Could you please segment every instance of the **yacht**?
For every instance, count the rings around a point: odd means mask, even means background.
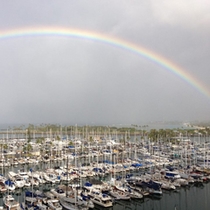
[[[75,205],[70,202],[69,202],[63,199],[65,198],[61,197],[59,200],[61,204],[65,209],[70,210],[88,210],[88,207],[84,207]]]
[[[50,183],[54,184],[60,181],[55,174],[51,173],[43,173],[43,176],[46,181]]]
[[[51,189],[51,193],[56,197],[58,198],[66,196],[66,194],[62,188],[60,187],[55,188]]]
[[[124,192],[120,190],[115,187],[112,187],[112,188],[109,193],[111,193],[109,194],[117,200],[130,200],[131,198],[129,194],[130,193]]]
[[[112,199],[109,195],[106,194],[101,192],[101,191],[96,189],[92,189],[88,194],[90,197],[91,201],[95,204],[96,204],[102,207],[111,207],[113,206]],[[82,191],[81,196],[88,196],[83,192]]]
[[[48,209],[57,210],[62,210],[62,206],[60,204],[58,199],[45,199],[47,200],[43,200],[45,204],[48,204],[46,205],[50,208]]]
[[[3,193],[7,191],[7,189],[4,182],[1,180],[0,181],[0,193]]]
[[[12,195],[5,195],[7,196],[3,197],[3,202],[6,208],[8,209],[12,209],[16,210],[20,209],[20,205],[19,202],[16,201]]]
[[[18,188],[23,188],[25,185],[25,180],[21,177],[17,175],[14,180],[15,187]]]
[[[28,180],[29,176],[27,172],[26,172],[22,169],[23,170],[18,170],[18,173],[17,174],[22,177],[22,178],[26,180],[27,178]]]
[[[4,182],[5,186],[7,189],[7,190],[12,191],[16,190],[15,189],[15,185],[14,182],[13,182],[9,179]]]

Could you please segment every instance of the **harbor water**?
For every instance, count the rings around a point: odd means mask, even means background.
[[[114,206],[110,208],[105,208],[111,210],[128,210],[126,209],[135,210],[175,210],[173,209],[180,210],[210,210],[210,182],[208,183],[203,183],[198,185],[192,184],[188,186],[178,188],[174,191],[170,191],[164,190],[162,196],[154,197],[145,197],[142,199],[134,199],[126,201],[115,201]],[[16,200],[20,202],[24,202],[24,197],[25,191],[30,190],[50,191],[51,189],[56,187],[56,185],[50,184],[45,184],[32,189],[31,187],[27,188],[19,189],[14,192],[9,192],[14,196]],[[47,164],[39,164],[34,168],[35,170],[40,169],[48,168],[50,166]],[[74,182],[82,185],[89,180],[85,178],[79,181]],[[96,179],[106,180],[110,179],[110,175],[105,177],[96,177]],[[0,195],[0,205],[3,205],[3,196],[5,195]],[[29,170],[31,166],[26,164],[24,170]],[[94,209],[106,209],[96,205],[95,205]],[[8,168],[3,172],[7,173],[12,168]],[[13,171],[17,171],[19,168],[13,168]],[[140,173],[139,171],[135,173]]]
[[[133,199],[129,201],[116,201],[113,207],[105,209],[112,210],[129,210],[127,209],[134,210],[175,210],[173,209],[180,210],[210,210],[210,183],[207,183],[200,186],[196,186],[192,185],[184,188],[180,188],[179,190],[175,191],[163,191],[163,195],[160,197],[145,197],[144,199],[138,200]],[[26,189],[20,189],[12,193],[16,199],[16,200],[20,202],[24,202],[24,193]],[[47,191],[56,186],[48,184],[37,189]],[[3,205],[2,196],[1,194],[0,201],[0,205]],[[103,209],[102,207],[95,205],[95,209]]]

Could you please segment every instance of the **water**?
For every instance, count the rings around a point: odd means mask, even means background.
[[[163,195],[160,197],[147,197],[143,199],[139,200],[123,201],[117,201],[112,208],[108,208],[108,210],[129,210],[127,209],[134,210],[174,210],[176,206],[176,210],[210,210],[210,181],[209,183],[205,183],[199,186],[191,185],[187,187],[182,187],[175,191],[163,191]],[[44,170],[51,167],[50,165],[45,163],[41,163],[35,166],[28,165],[24,165],[25,171],[29,171],[30,168],[34,168],[34,170]],[[16,200],[20,202],[24,202],[24,195],[27,188],[23,189],[19,189],[12,193]],[[37,188],[33,188],[43,191],[48,191],[57,186],[50,184],[41,185]],[[17,171],[19,169],[15,167],[16,168],[5,168],[4,174],[6,174],[11,170]],[[52,166],[60,165],[64,165],[67,163],[63,162],[62,163],[58,162],[53,164]],[[0,195],[0,205],[3,205],[3,201],[2,199],[3,195]],[[100,210],[104,208],[95,205],[94,209],[98,209]],[[88,181],[84,178],[82,181],[83,185],[85,181]],[[110,179],[106,176],[105,179]],[[70,163],[73,164],[74,160]],[[30,187],[29,190],[33,190]]]
[[[134,210],[174,210],[176,206],[176,210],[209,210],[210,208],[210,183],[207,183],[201,186],[196,186],[192,185],[192,186],[184,188],[180,188],[179,191],[164,191],[162,197],[158,198],[145,198],[141,200],[121,201],[116,201],[116,202],[112,208],[105,208],[108,210],[129,210],[127,209]],[[21,202],[24,201],[23,196],[25,189],[21,190],[19,190],[14,193],[13,194],[13,195],[16,199],[17,200]],[[54,187],[55,186],[49,184],[42,187],[42,189],[49,190],[49,189]],[[94,210],[95,209],[103,209],[103,208],[99,206],[95,206]],[[2,195],[0,198],[0,205],[2,205]]]
[[[132,203],[132,209],[147,209],[145,210],[153,209],[158,210],[173,209],[182,210],[196,210],[200,209],[204,210],[205,209],[209,209],[210,205],[210,201],[206,198],[209,197],[210,184],[208,184],[203,187],[199,187],[193,186],[186,188],[181,188],[179,192],[165,192],[160,200],[154,199],[146,199],[143,203],[134,205]]]
[[[164,191],[163,196],[160,198],[145,198],[142,200],[121,201],[117,201],[113,207],[108,209],[112,210],[146,210],[174,210],[176,207],[176,210],[209,210],[210,208],[210,183],[207,183],[202,186],[192,186],[184,188],[180,188],[179,191]],[[97,207],[94,209],[102,209],[101,207]]]

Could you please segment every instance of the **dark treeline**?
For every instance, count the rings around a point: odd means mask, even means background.
[[[196,127],[169,129],[149,129],[148,125],[141,126],[132,124],[130,127],[126,127],[104,126],[91,126],[87,125],[83,126],[73,125],[69,125],[63,126],[59,124],[44,124],[36,125],[30,124],[26,126],[22,125],[18,127],[8,128],[5,132],[5,130],[0,133],[25,133],[30,139],[34,133],[38,134],[42,133],[47,134],[52,134],[52,136],[57,136],[57,138],[67,135],[71,136],[75,135],[79,135],[84,138],[95,135],[111,136],[116,135],[123,135],[127,138],[134,135],[143,137],[147,136],[149,138],[153,141],[157,141],[159,139],[164,139],[168,140],[179,137],[183,137],[188,138],[197,136],[210,137],[210,127]]]

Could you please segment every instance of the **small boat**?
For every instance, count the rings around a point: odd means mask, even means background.
[[[28,203],[27,205],[25,202],[22,202],[20,205],[21,210],[34,210],[34,208],[33,204]]]
[[[111,192],[109,192],[111,196],[115,198],[117,200],[130,200],[131,198],[129,194],[130,193],[127,193],[117,189],[118,188],[114,187],[109,191]]]
[[[9,179],[4,182],[5,186],[7,189],[7,190],[12,191],[16,190],[15,189],[15,187],[14,182],[13,182]]]
[[[136,190],[132,189],[132,187],[124,182],[119,180],[115,180],[115,184],[114,182],[113,188],[115,188],[115,189],[123,192],[129,195],[130,198],[138,199],[142,199],[143,197],[143,195],[139,192]]]
[[[60,204],[58,199],[47,199],[43,201],[47,204],[47,206],[50,208],[48,209],[57,210],[62,210],[62,206]]]
[[[66,201],[61,197],[59,200],[61,204],[65,209],[70,210],[88,210],[89,208],[88,207],[84,207],[76,205],[73,204],[67,201]]]
[[[43,172],[40,172],[36,171],[38,172],[33,172],[33,175],[31,172],[30,177],[38,180],[39,184],[45,184],[46,182],[43,175]]]
[[[35,193],[31,191],[26,191],[25,194],[25,201],[31,203],[38,201],[37,200],[37,198],[35,197],[37,197]]]
[[[46,210],[49,208],[44,204],[43,204],[41,200],[38,200],[34,202],[29,203],[31,202],[23,203],[21,203],[21,209],[26,210]]]
[[[160,196],[162,195],[161,184],[155,182],[151,180],[148,182],[142,181],[142,182],[137,184],[137,186],[139,186],[147,190],[150,194],[151,195],[155,195]]]
[[[165,178],[172,179],[176,179],[181,178],[180,174],[178,173],[180,172],[174,171],[165,171]]]
[[[20,205],[19,202],[16,201],[12,195],[5,195],[7,196],[3,197],[3,202],[6,208],[9,209],[14,209],[15,210],[20,209]]]
[[[154,181],[155,183],[160,184],[162,189],[167,190],[175,190],[176,188],[174,184],[173,185],[170,181],[164,180],[160,180],[162,181]]]
[[[54,189],[51,189],[51,193],[55,196],[59,198],[60,197],[66,196],[66,194],[62,188],[58,187]]]
[[[49,208],[44,204],[43,204],[42,200],[38,199],[37,202],[34,202],[35,208],[37,205],[38,209],[42,210],[46,210]]]
[[[9,179],[13,181],[15,180],[15,178],[18,174],[12,171],[9,171],[8,174]]]
[[[48,182],[54,184],[57,182],[61,182],[60,181],[55,174],[51,173],[43,173],[43,176],[47,183]]]
[[[91,200],[93,203],[103,207],[111,207],[113,206],[112,199],[109,195],[106,194],[99,191],[99,190],[94,189],[90,191],[88,195],[89,195]],[[87,198],[87,194],[84,193],[86,192],[81,192],[81,196],[83,197],[86,196]]]
[[[93,209],[94,207],[94,203],[93,203],[88,195],[78,195],[77,198],[78,205],[82,205],[89,208]]]
[[[30,187],[31,185],[31,181],[30,183],[29,179],[26,179],[25,182],[24,187]]]
[[[38,186],[39,184],[39,182],[37,178],[33,177],[31,179],[30,177],[30,182],[32,186]]]
[[[25,181],[23,178],[17,175],[14,180],[15,187],[18,188],[23,188],[24,187],[26,182]]]
[[[22,178],[26,180],[27,179],[29,178],[28,172],[26,172],[22,169],[18,170],[18,173],[17,174],[22,177]]]
[[[62,190],[60,194],[60,195],[56,197],[60,198],[64,199],[62,200],[73,204],[75,204],[75,202],[78,206],[82,206],[92,208],[94,208],[94,204],[93,203],[90,199],[88,195],[84,196],[83,196],[80,191],[80,194],[79,191],[74,187],[68,187],[68,188],[65,186],[60,186],[60,190]],[[52,194],[53,192],[53,188],[51,192]],[[64,193],[62,193],[63,190]],[[55,191],[54,194],[55,196]]]
[[[2,181],[0,181],[0,193],[3,193],[7,191],[7,189],[4,182]]]

